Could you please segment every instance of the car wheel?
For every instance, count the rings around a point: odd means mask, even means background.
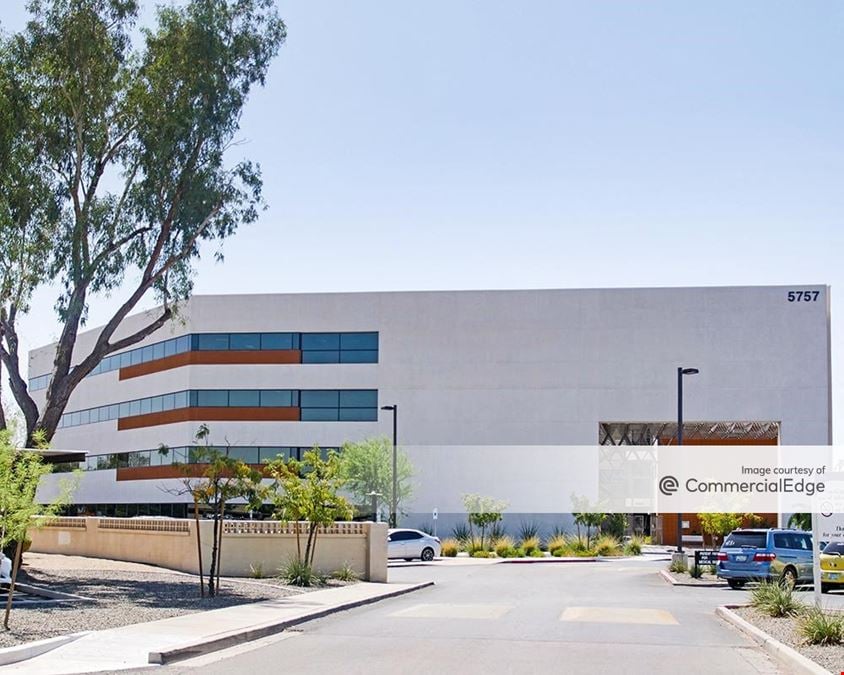
[[[433,560],[434,556],[434,551],[431,547],[427,547],[422,550],[421,556],[421,560],[427,562]]]
[[[731,589],[740,589],[745,585],[745,581],[733,579],[729,579],[728,584]]]
[[[403,559],[407,562],[411,562],[415,559],[411,558],[405,558]]]
[[[788,566],[784,571],[780,579],[780,584],[785,588],[793,589],[797,583],[797,575],[795,569]]]
[[[831,589],[831,585],[822,583],[821,586],[821,592],[824,593],[828,593]]]

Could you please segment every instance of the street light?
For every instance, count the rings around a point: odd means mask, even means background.
[[[397,527],[397,417],[398,413],[397,408],[397,404],[381,406],[381,411],[392,411],[393,427],[393,441],[392,464],[392,485],[390,511],[390,527],[393,528]]]
[[[687,375],[697,375],[700,371],[696,368],[689,368],[677,367],[677,374],[678,400],[678,417],[677,440],[678,445],[683,445],[683,377]],[[682,513],[677,513],[677,553],[683,553],[682,536]]]

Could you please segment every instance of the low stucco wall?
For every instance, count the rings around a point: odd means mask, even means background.
[[[86,556],[152,564],[185,572],[198,573],[196,522],[190,519],[96,518],[74,518],[64,517],[29,532],[34,552]],[[273,576],[284,563],[296,556],[296,540],[293,524],[283,524],[273,521],[242,521],[230,520],[223,523],[224,528],[220,572],[225,576],[249,576],[259,566],[265,576]],[[364,581],[387,582],[387,526],[383,523],[340,522],[319,531],[314,567],[321,572],[329,574],[348,564]],[[199,521],[203,569],[207,573],[210,566],[213,521]],[[303,533],[302,544],[304,550],[306,538]],[[304,534],[307,523],[301,523]]]

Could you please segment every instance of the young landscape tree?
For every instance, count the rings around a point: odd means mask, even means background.
[[[132,31],[138,12],[137,0],[32,0],[28,6],[33,17],[21,33],[0,37],[0,239],[0,359],[7,372],[11,390],[24,416],[29,443],[39,428],[49,442],[74,388],[109,354],[137,343],[163,326],[192,291],[192,273],[202,245],[218,245],[244,224],[254,222],[263,203],[260,167],[247,160],[231,161],[229,151],[236,140],[241,115],[253,85],[263,85],[270,64],[285,38],[285,26],[276,13],[274,0],[192,0],[157,9],[157,26],[140,31],[140,46],[133,44]],[[61,327],[44,404],[39,409],[21,372],[18,329],[35,289],[43,285],[60,288],[56,305]],[[120,304],[86,350],[74,349],[92,299],[98,295],[119,293]],[[124,319],[150,294],[163,306],[131,330],[122,329]]]
[[[720,544],[720,540],[732,531],[746,525],[751,526],[756,525],[762,521],[761,517],[752,513],[699,513],[698,517],[703,535],[709,535],[710,539],[710,547],[714,548]]]
[[[274,481],[265,495],[274,505],[274,517],[283,522],[293,522],[296,535],[298,560],[309,572],[313,567],[319,530],[339,520],[349,520],[353,515],[353,507],[340,493],[344,483],[340,471],[340,460],[336,452],[329,452],[325,458],[316,446],[304,453],[302,460],[278,458],[267,465],[267,473]],[[300,521],[306,522],[307,536],[304,552],[301,544]]]
[[[486,528],[502,520],[503,511],[507,508],[508,502],[476,494],[464,494],[462,498],[470,527],[470,538],[474,540],[473,526],[480,528],[480,547],[483,551]]]
[[[238,458],[231,457],[229,446],[217,447],[209,445],[210,429],[203,423],[195,434],[197,445],[191,449],[190,462],[180,465],[184,473],[183,488],[176,491],[182,494],[189,494],[193,499],[195,524],[197,532],[197,548],[200,573],[200,584],[202,584],[202,560],[199,521],[199,504],[209,508],[213,522],[210,562],[208,576],[208,594],[212,597],[219,594],[225,512],[226,504],[238,498],[245,499],[250,509],[261,508],[263,491],[261,486],[263,474]]]
[[[392,443],[388,438],[380,437],[357,442],[344,444],[340,457],[340,475],[344,482],[347,490],[355,497],[360,511],[369,514],[371,494],[375,493],[382,495],[380,512],[385,520],[388,515],[392,490]],[[402,512],[401,506],[412,497],[413,490],[412,485],[413,467],[406,453],[397,449],[397,511]]]
[[[46,522],[68,502],[73,481],[67,481],[63,484],[59,497],[49,504],[40,504],[36,498],[38,485],[42,477],[51,472],[52,467],[42,461],[41,456],[35,452],[17,449],[11,442],[11,429],[0,430],[0,550],[4,550],[13,543],[11,581],[5,609],[4,628],[8,629],[11,606],[24,543],[29,530]]]

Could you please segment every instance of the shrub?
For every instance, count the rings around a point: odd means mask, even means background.
[[[460,546],[459,542],[455,539],[450,538],[448,539],[444,539],[441,543],[441,553],[443,557],[455,557],[459,550]]]
[[[263,564],[260,562],[250,563],[250,577],[254,579],[263,579],[264,577]]]
[[[703,575],[703,569],[699,566],[695,566],[694,564],[689,567],[688,572],[690,576],[695,579],[700,579]]]
[[[484,551],[489,552],[489,542],[485,542],[483,546],[481,543],[481,540],[478,538],[472,538],[464,545],[469,554],[472,555],[478,551]]]
[[[688,569],[688,565],[687,560],[685,557],[682,559],[673,560],[669,566],[669,571],[675,573],[685,573]]]
[[[502,557],[508,557],[506,553],[515,547],[514,541],[508,536],[505,535],[498,538],[495,543],[494,549],[496,554]]]
[[[478,549],[480,550],[476,550],[471,554],[473,558],[489,558],[491,554],[487,551]]]
[[[471,532],[468,524],[463,523],[459,523],[452,528],[452,538],[458,541],[460,544],[465,545],[471,540]]]
[[[355,581],[358,579],[358,575],[350,564],[346,561],[343,566],[332,574],[332,577],[338,580],[348,582]]]
[[[751,592],[751,605],[773,618],[794,616],[798,615],[804,607],[793,595],[793,589],[775,583],[763,581]]]
[[[519,526],[518,535],[519,540],[522,541],[528,540],[539,536],[540,526],[536,521],[531,520],[527,521],[521,521]]]
[[[643,543],[644,543],[642,538],[635,536],[628,541],[624,547],[624,551],[625,555],[632,556],[637,556],[641,555],[642,551]]]
[[[535,549],[528,554],[529,557],[544,557],[544,552],[540,549]]]
[[[495,522],[490,526],[488,534],[489,539],[493,544],[494,549],[494,542],[506,536],[506,529],[501,522]]]
[[[563,547],[559,547],[557,548],[552,550],[551,552],[552,556],[557,557],[565,557],[568,555],[568,551],[564,548]]]
[[[307,587],[318,585],[321,579],[320,575],[315,572],[311,566],[296,558],[292,558],[280,569],[280,575],[283,580],[292,585]]]
[[[534,535],[528,538],[522,539],[520,546],[528,556],[532,555],[534,551],[541,551],[541,543],[539,537]]]
[[[818,608],[810,608],[800,618],[798,625],[798,630],[807,643],[817,645],[834,645],[841,644],[844,639],[844,619],[841,615],[825,612]]]
[[[552,552],[552,555],[558,555],[553,551],[567,548],[568,544],[567,538],[562,533],[555,533],[547,540],[546,549]]]
[[[603,535],[596,540],[594,547],[595,554],[601,556],[617,556],[621,554],[622,548],[619,540],[612,536],[608,535]]]
[[[501,552],[496,551],[497,555],[506,558],[523,557],[523,552],[513,546],[511,546]]]

